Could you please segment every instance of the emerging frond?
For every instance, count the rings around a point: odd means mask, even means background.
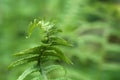
[[[28,37],[30,37],[32,33],[35,28],[36,26],[37,28],[36,24],[37,26],[37,20],[35,18],[34,21],[30,23],[29,27],[30,25],[30,27],[28,31]]]
[[[40,41],[43,43],[39,46],[25,50],[21,52],[14,54],[14,56],[18,56],[19,57],[20,55],[20,58],[16,61],[11,64],[10,64],[9,68],[12,68],[20,65],[25,64],[36,61],[38,63],[32,66],[34,67],[31,67],[25,70],[23,73],[17,80],[23,80],[25,77],[33,72],[35,72],[39,71],[41,75],[41,79],[39,80],[48,80],[46,74],[51,72],[56,69],[61,69],[61,66],[59,65],[54,65],[53,63],[57,60],[64,61],[64,62],[72,64],[71,60],[66,57],[60,48],[56,47],[60,45],[65,46],[71,46],[67,41],[60,37],[58,37],[55,35],[59,32],[61,32],[61,30],[56,27],[54,27],[56,26],[48,21],[44,21],[44,20],[39,21],[35,19],[34,20],[30,25],[30,28],[28,32],[28,37],[30,37],[33,31],[36,27],[39,27],[45,35]],[[40,79],[36,77],[33,80],[35,79],[38,80]],[[52,62],[53,65],[51,65]],[[50,65],[49,63],[50,62]]]

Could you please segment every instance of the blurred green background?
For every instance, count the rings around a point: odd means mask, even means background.
[[[16,80],[18,76],[19,75],[24,71],[25,65],[23,68],[17,67],[18,68],[12,70],[8,70],[8,66],[14,59],[13,55],[12,54],[20,51],[26,49],[39,45],[39,33],[37,29],[34,32],[31,38],[27,39],[25,38],[27,34],[28,26],[28,25],[33,19],[41,17],[46,17],[46,19],[51,20],[55,20],[57,26],[58,26],[64,30],[62,31],[64,31],[62,36],[74,45],[74,47],[70,48],[63,48],[63,49],[70,58],[73,61],[74,65],[68,65],[64,64],[68,72],[67,76],[73,80],[120,80],[120,0],[0,0],[0,80]]]

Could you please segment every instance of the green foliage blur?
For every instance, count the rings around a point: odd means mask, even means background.
[[[16,67],[18,68],[12,70],[8,70],[8,66],[14,59],[13,55],[12,54],[20,51],[26,49],[34,47],[40,44],[39,40],[40,38],[39,36],[40,34],[38,29],[35,29],[30,39],[26,39],[27,34],[28,26],[31,21],[36,18],[45,18],[50,21],[53,19],[57,26],[59,26],[63,31],[63,35],[60,36],[62,36],[71,43],[73,44],[73,45],[72,49],[63,47],[63,49],[66,53],[67,56],[72,60],[74,64],[72,65],[63,64],[67,70],[67,75],[70,79],[71,80],[120,80],[120,26],[120,1],[118,0],[0,0],[0,80],[16,80],[19,75],[23,72],[27,65],[23,65],[23,67]],[[28,79],[26,77],[26,80],[31,80],[29,76]],[[53,76],[56,74],[52,75]]]

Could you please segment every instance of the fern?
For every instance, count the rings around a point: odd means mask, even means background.
[[[36,71],[40,69],[38,68],[33,66],[25,70],[22,74],[22,76],[21,74],[17,80],[23,80],[27,75],[31,74],[31,73]]]
[[[29,33],[27,38],[30,37],[33,31],[36,27],[39,27],[40,29],[44,34],[44,35],[43,39],[41,39],[42,44],[39,46],[26,50],[23,51],[18,53],[14,54],[14,56],[20,56],[20,59],[19,59],[11,64],[9,67],[12,68],[20,65],[25,64],[36,61],[37,63],[31,67],[25,70],[20,77],[16,80],[24,80],[25,78],[25,77],[34,72],[40,72],[41,76],[42,74],[42,79],[44,80],[48,80],[47,75],[47,73],[49,73],[54,70],[58,68],[61,68],[60,65],[56,65],[53,63],[54,64],[49,64],[49,60],[50,61],[54,62],[56,60],[60,60],[65,62],[68,63],[72,64],[71,60],[67,58],[60,48],[61,47],[57,47],[60,45],[65,46],[71,46],[67,41],[60,37],[57,37],[57,33],[62,31],[56,27],[55,26],[55,25],[49,22],[47,22],[43,20],[40,21],[36,19],[34,21],[30,23],[30,26]],[[36,79],[38,80],[37,76],[34,78],[32,79]]]

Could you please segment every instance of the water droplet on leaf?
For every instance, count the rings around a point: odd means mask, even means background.
[[[27,39],[30,37],[26,36],[26,40]]]

